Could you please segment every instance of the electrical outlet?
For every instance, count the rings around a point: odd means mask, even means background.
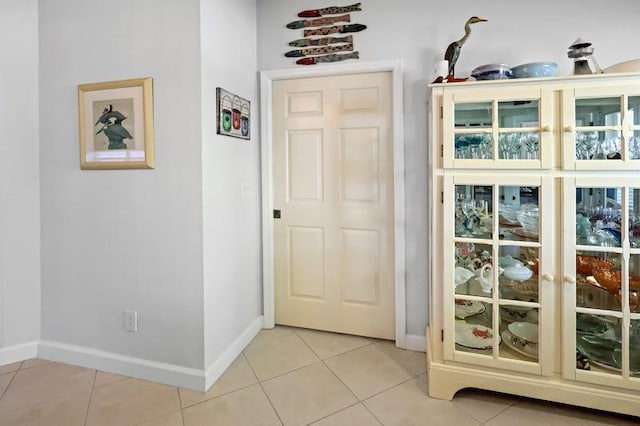
[[[129,310],[125,310],[124,313],[124,327],[126,331],[133,332],[137,332],[138,330],[137,311]]]

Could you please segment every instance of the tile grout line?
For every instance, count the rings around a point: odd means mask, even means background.
[[[319,419],[314,420],[311,424],[312,424],[342,411],[357,405],[360,404],[382,425],[382,421],[367,407],[363,402],[343,380],[327,365],[325,361],[336,357],[362,348],[371,345],[375,345],[375,342],[369,342],[369,343],[360,347],[352,349],[341,354],[334,355],[334,356],[323,359],[317,354],[318,358],[320,358],[321,362],[336,379],[353,395],[357,402],[354,404],[350,405]],[[309,348],[314,354],[315,352],[302,337],[298,336]]]
[[[87,425],[89,410],[91,405],[93,394],[93,392],[97,378],[98,370],[94,370],[94,375],[92,384],[90,392],[89,399],[86,410],[85,409],[84,422],[84,426],[88,426]]]
[[[260,387],[262,391],[277,417],[281,425],[284,425],[284,422],[281,417],[273,403],[271,399],[264,388],[262,382],[255,372],[248,359],[245,355],[243,350],[241,353],[247,363],[247,364],[256,378]]]
[[[17,374],[19,370],[20,366],[19,365],[18,369],[13,372],[13,375],[10,380],[5,389],[0,396],[0,401],[4,396],[7,392],[8,392],[9,388],[14,381]],[[9,372],[8,374],[10,374]]]

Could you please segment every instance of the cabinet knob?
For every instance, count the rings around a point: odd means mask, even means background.
[[[542,126],[541,131],[547,133],[551,132],[551,127],[548,125],[544,125],[546,126]]]
[[[568,284],[574,284],[576,283],[576,279],[575,277],[566,275],[565,277],[564,275],[564,281]]]
[[[554,280],[554,276],[553,275],[549,273],[546,273],[542,275],[542,279],[546,281],[552,281]]]
[[[569,133],[574,132],[575,129],[573,125],[568,125],[564,127],[564,132]]]

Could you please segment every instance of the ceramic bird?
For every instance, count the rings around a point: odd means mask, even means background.
[[[453,42],[448,46],[444,56],[444,59],[448,61],[449,65],[448,72],[449,76],[454,77],[454,69],[457,61],[459,57],[460,53],[462,47],[469,37],[471,33],[470,25],[480,22],[485,22],[488,20],[480,18],[475,15],[467,20],[464,27],[465,29],[465,35],[460,39]]]

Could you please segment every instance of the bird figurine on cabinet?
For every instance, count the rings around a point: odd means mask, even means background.
[[[464,27],[465,31],[465,35],[460,39],[452,42],[447,48],[444,57],[444,59],[448,61],[448,74],[447,81],[456,81],[454,74],[455,65],[459,57],[460,53],[462,47],[469,37],[471,33],[471,24],[482,22],[486,22],[488,20],[475,16],[473,16],[467,20]]]

